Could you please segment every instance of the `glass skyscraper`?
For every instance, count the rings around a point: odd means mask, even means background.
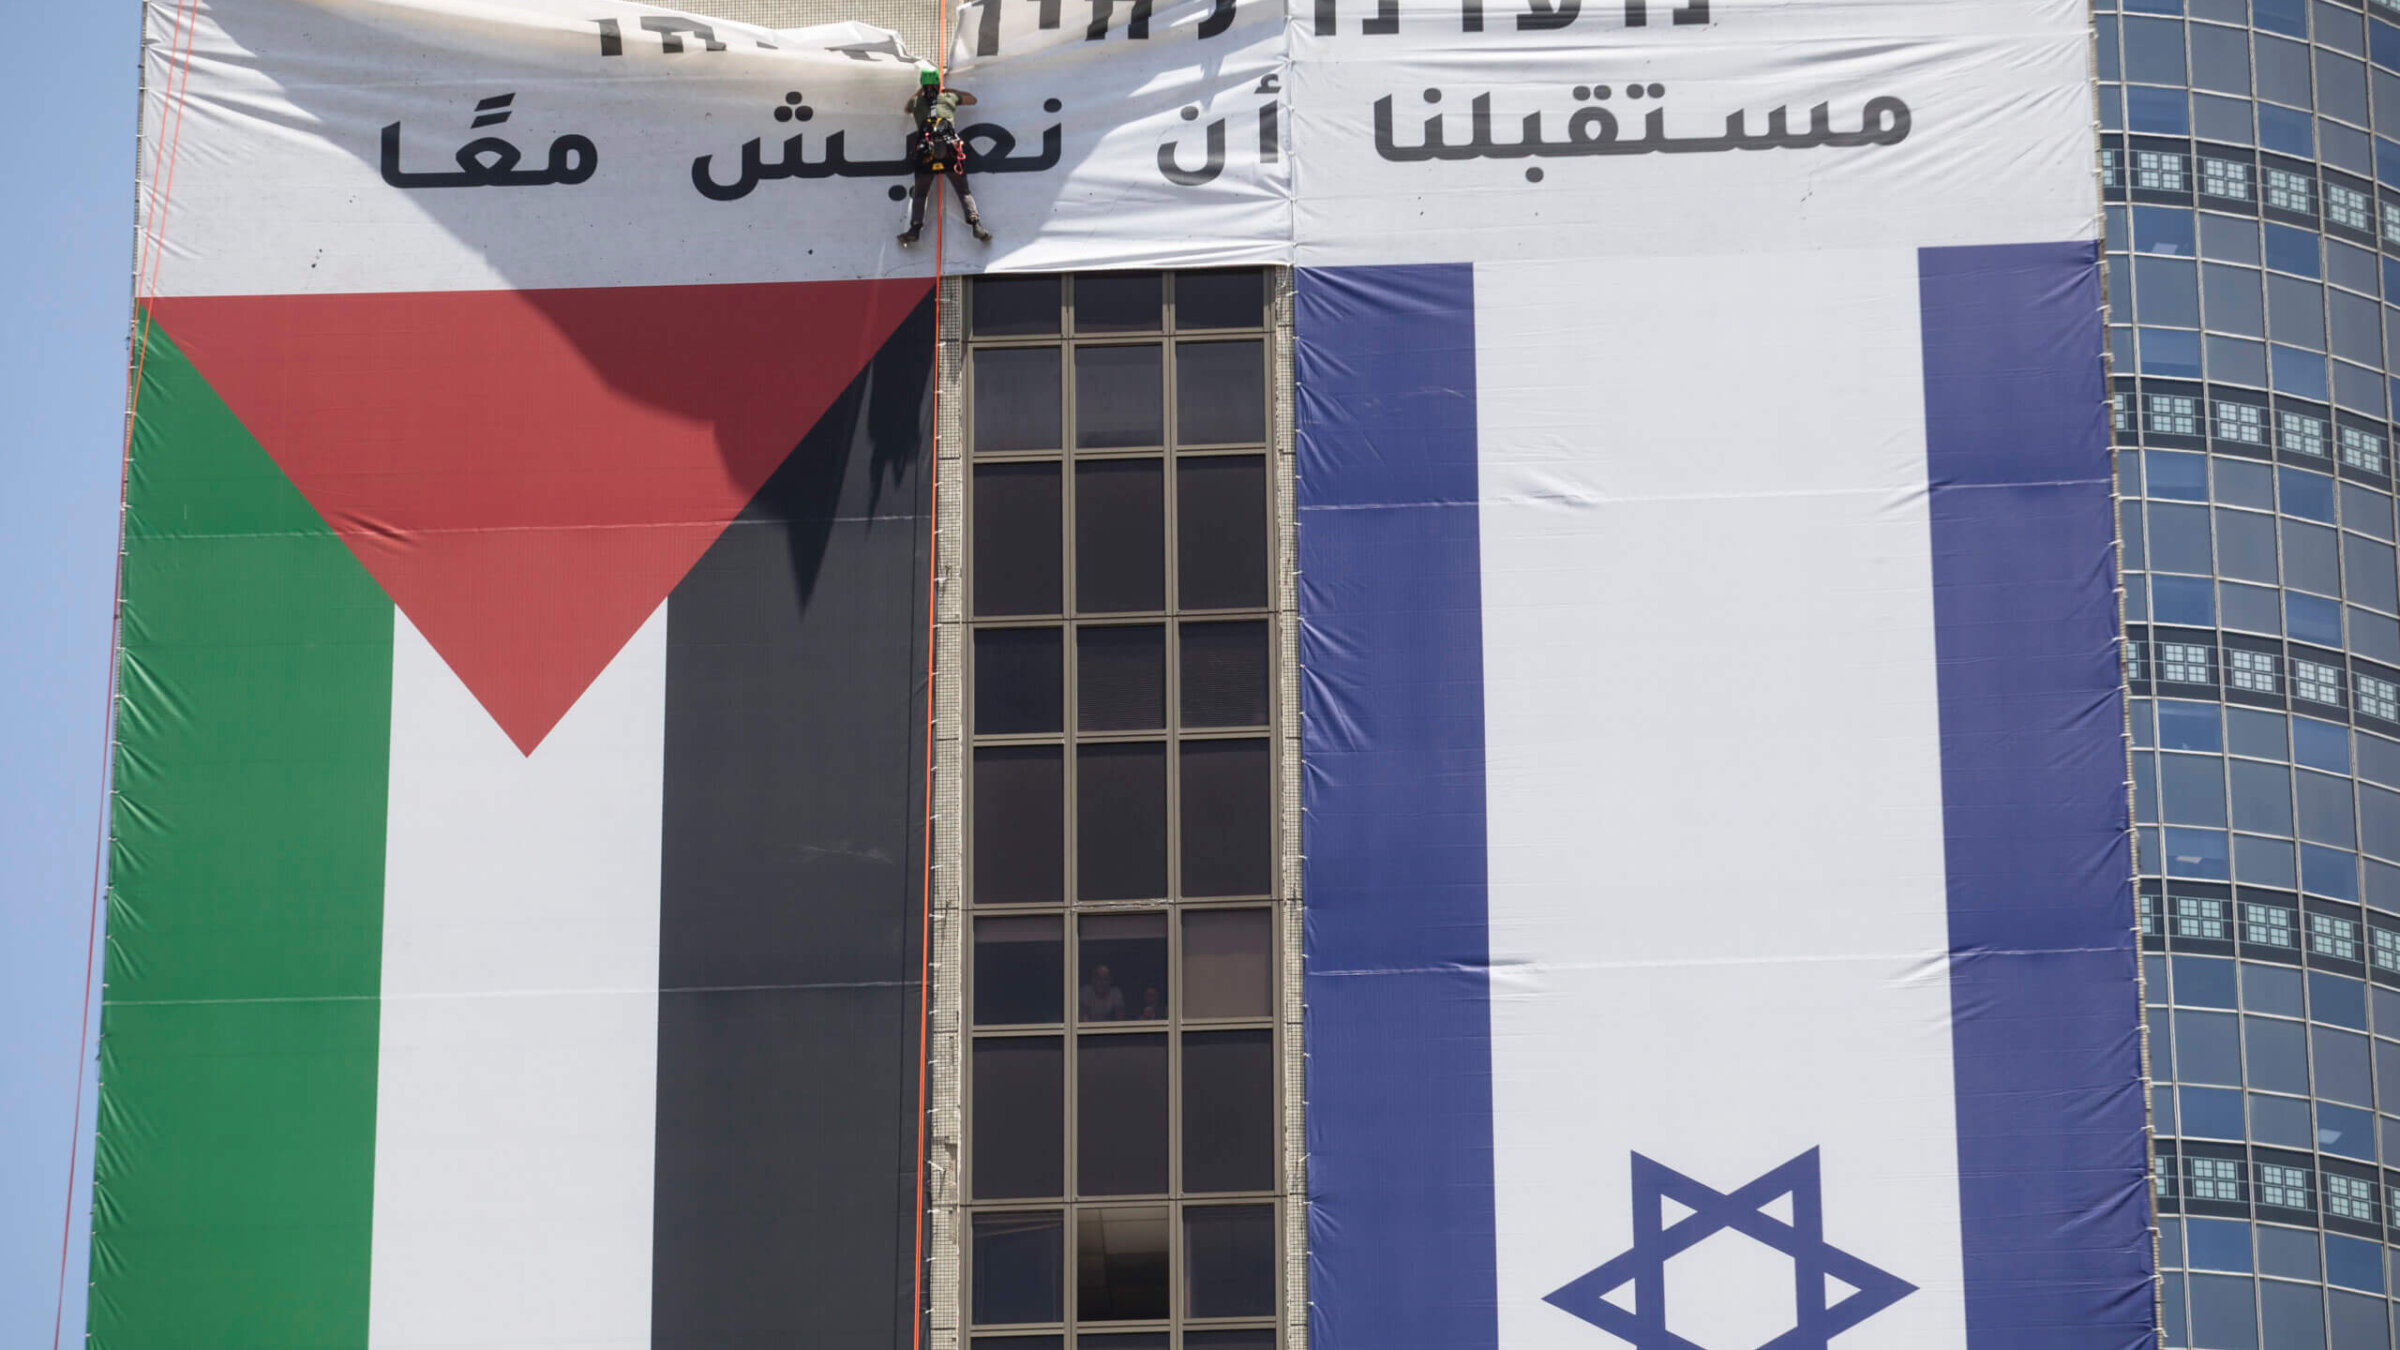
[[[2400,347],[2400,5],[2298,0],[2103,0],[2096,15],[2108,271],[2143,934],[2166,1346],[2235,1350],[2391,1347],[2400,1189],[2400,584],[2394,553],[2392,375]]]

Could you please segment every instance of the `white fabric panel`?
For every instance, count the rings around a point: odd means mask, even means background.
[[[648,1347],[650,1334],[666,623],[663,603],[533,755],[522,754],[403,615],[396,615],[369,1341],[376,1350],[442,1347]]]
[[[1158,0],[1135,38],[1136,0],[970,0],[955,17],[952,77],[981,99],[960,122],[1003,129],[1014,147],[984,139],[973,184],[999,240],[945,233],[950,271],[1296,262],[1315,265],[1594,256],[2091,238],[2097,222],[2088,26],[2078,0],[1879,0],[1709,7],[1705,23],[1674,22],[1697,8],[1655,0],[1639,28],[1603,0],[1323,0],[1336,31],[1318,34],[1319,0]],[[194,295],[752,282],[930,274],[932,244],[898,248],[911,69],[895,36],[854,23],[783,32],[613,0],[203,0],[188,83],[177,83],[173,8],[152,8],[147,136],[177,146],[160,293]],[[538,177],[560,137],[583,136],[597,158],[589,179],[572,183],[398,187],[381,173],[382,127],[400,123],[401,174],[452,173],[455,153],[480,137],[506,141]],[[1700,146],[1701,153],[1589,154],[1596,108],[1608,111],[1623,146],[1659,133],[1691,150],[1737,117],[1764,148]],[[1815,104],[1834,135],[1860,133],[1876,99],[1906,105],[1907,135],[1888,145],[1807,145]],[[744,145],[766,174],[735,200],[714,200],[695,186],[695,163],[714,185],[742,182]],[[834,134],[853,173],[784,177],[785,163],[825,166]],[[480,100],[513,93],[507,121],[472,128]],[[1416,161],[1432,116],[1451,158]],[[1573,6],[1566,27],[1518,26]],[[775,121],[797,92],[809,116]],[[1526,153],[1526,118],[1537,118],[1539,154]],[[164,118],[179,90],[180,134]]]
[[[1294,260],[1303,265],[1595,258],[1789,249],[2055,241],[2094,237],[2098,208],[2088,22],[2081,0],[1839,0],[1835,3],[1704,4],[1709,23],[1677,24],[1668,0],[1652,0],[1643,27],[1624,27],[1621,4],[1586,2],[1568,28],[1523,32],[1516,22],[1534,4],[1487,0],[1483,32],[1461,33],[1461,0],[1402,0],[1393,34],[1362,32],[1379,11],[1373,0],[1338,0],[1338,36],[1318,37],[1308,0],[1292,5],[1293,155],[1301,166]],[[1615,118],[1620,145],[1644,140],[1655,108],[1666,138],[1687,143],[1721,137],[1737,112],[1750,135],[1763,134],[1779,108],[1791,134],[1807,130],[1812,106],[1826,103],[1831,131],[1859,132],[1870,99],[1897,98],[1908,108],[1908,135],[1897,144],[1580,156],[1569,151],[1571,117],[1598,108]],[[1388,143],[1403,150],[1427,143],[1426,120],[1439,115],[1445,145],[1470,144],[1475,97],[1489,95],[1489,155],[1457,161],[1395,162],[1378,149],[1375,104],[1390,99]],[[1511,157],[1535,115],[1546,154]],[[1612,91],[1606,100],[1575,94],[1597,84]]]
[[[893,236],[907,222],[904,103],[917,87],[912,58],[893,34],[854,23],[781,31],[615,0],[200,0],[189,79],[178,83],[173,6],[151,10],[145,144],[177,146],[157,292],[170,295],[372,292],[754,282],[932,274],[932,240],[903,250]],[[1120,0],[1112,39],[1084,44],[1089,6],[1067,18],[1079,45],[1033,55],[1003,76],[966,61],[954,81],[985,100],[961,112],[960,127],[1000,126],[1016,141],[1005,159],[1050,162],[1035,172],[1002,171],[1003,158],[982,152],[972,184],[1001,234],[991,246],[949,229],[950,269],[1283,261],[1289,250],[1288,174],[1258,154],[1258,109],[1278,96],[1258,89],[1282,67],[1279,13],[1248,0],[1229,29],[1198,38],[1214,0],[1160,3],[1142,43],[1125,39],[1131,0]],[[462,145],[491,136],[522,153],[516,172],[546,172],[560,137],[583,136],[597,157],[588,180],[523,186],[395,187],[382,174],[382,128],[399,122],[402,174],[452,173]],[[695,186],[696,160],[714,185],[740,183],[745,145],[772,171],[798,135],[803,164],[825,165],[830,135],[861,174],[767,179],[734,200],[713,200]],[[1231,141],[1222,174],[1203,187],[1177,186],[1158,167],[1160,145],[1182,141],[1181,163],[1205,167],[1205,128],[1221,120]],[[480,100],[513,93],[507,121],[473,128]],[[166,120],[170,90],[179,90],[180,134]],[[775,120],[798,92],[806,118]]]
[[[1826,1241],[1920,1288],[1840,1338],[1845,1350],[1956,1350],[1964,1345],[1934,644],[1916,257],[1904,249],[1479,266],[1475,271],[1486,699],[1496,1214],[1503,1347],[1588,1347],[1595,1330],[1540,1300],[1631,1244],[1630,1154],[1638,1152],[1725,1193],[1822,1146]],[[1748,1350],[1791,1324],[1791,1262],[1724,1232],[1669,1263],[1669,1327],[1701,1344]]]

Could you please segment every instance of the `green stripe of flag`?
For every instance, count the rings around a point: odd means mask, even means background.
[[[145,367],[130,488],[93,1239],[92,1340],[102,1350],[345,1350],[366,1345],[393,621],[391,603],[173,345],[157,332]]]

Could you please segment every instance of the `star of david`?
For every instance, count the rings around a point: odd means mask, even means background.
[[[1723,1193],[1639,1154],[1631,1155],[1634,1239],[1630,1249],[1544,1297],[1545,1301],[1643,1350],[1704,1350],[1667,1329],[1666,1262],[1720,1231],[1734,1230],[1792,1258],[1797,1323],[1756,1350],[1830,1350],[1829,1341],[1915,1291],[1915,1286],[1825,1243],[1819,1153],[1813,1148],[1731,1192]],[[1672,1200],[1692,1211],[1670,1225],[1663,1220],[1663,1201]],[[1851,1287],[1850,1294],[1828,1303],[1827,1276]],[[1632,1311],[1607,1298],[1630,1283],[1633,1287]],[[1767,1210],[1788,1194],[1789,1222]]]

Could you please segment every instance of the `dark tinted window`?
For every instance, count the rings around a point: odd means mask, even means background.
[[[1160,348],[1155,344],[1131,346],[1088,346],[1076,348],[1076,447],[1086,449],[1163,445],[1163,385]]]
[[[1017,917],[982,917],[974,925],[974,1021],[981,1026],[1062,1022],[1064,955],[1061,921],[1054,914]]]
[[[1178,329],[1261,327],[1264,315],[1264,274],[1254,270],[1180,273],[1174,278]]]
[[[1059,1321],[1063,1305],[1063,1216],[1055,1211],[1034,1213],[987,1213],[974,1216],[972,1244],[973,1284],[971,1303],[971,1320],[980,1325]]]
[[[1224,342],[1183,342],[1177,344],[1177,396],[1179,444],[1192,445],[1264,442],[1266,429],[1264,344],[1256,339]]]
[[[1183,917],[1183,1015],[1188,1018],[1264,1017],[1270,1013],[1272,989],[1270,983],[1271,925],[1269,911],[1261,909],[1207,909],[1187,912]]]
[[[1154,611],[1164,608],[1164,542],[1163,469],[1158,459],[1089,461],[1076,465],[1076,550],[1077,608],[1084,613]]]
[[[1061,444],[1060,360],[1056,347],[984,349],[976,352],[974,362],[973,433],[975,449],[981,453],[1057,449]]]
[[[1080,335],[1120,332],[1156,332],[1160,327],[1162,288],[1160,274],[1154,272],[1083,274],[1076,279],[1074,304],[1076,332]]]
[[[1256,607],[1266,604],[1269,552],[1266,525],[1265,466],[1262,456],[1233,456],[1178,459],[1178,546],[1180,605],[1193,609]]]
[[[1078,1213],[1076,1274],[1078,1318],[1084,1322],[1164,1319],[1169,1311],[1169,1211],[1161,1205],[1129,1208],[1087,1209]]]
[[[1269,742],[1258,739],[1233,741],[1185,741],[1181,748],[1181,790],[1182,894],[1195,897],[1265,894],[1271,871]]]
[[[972,1185],[978,1199],[992,1199],[1052,1196],[1063,1194],[1063,1047],[1058,1036],[981,1038],[973,1041]]]
[[[1263,621],[1207,623],[1189,622],[1180,625],[1181,718],[1185,727],[1262,726],[1268,721],[1268,624]]]
[[[1059,331],[1060,280],[1057,276],[981,277],[974,282],[973,337],[1052,336]]]
[[[985,628],[975,633],[974,702],[977,734],[991,735],[1052,732],[1061,729],[1062,683],[1061,631],[1055,628]]]
[[[1169,996],[1168,916],[1162,910],[1134,913],[1087,914],[1078,923],[1078,1018],[1084,1023],[1164,1020]]]
[[[1195,1317],[1266,1316],[1273,1312],[1275,1285],[1274,1210],[1268,1205],[1194,1207],[1185,1211],[1186,1314]]]
[[[1087,744],[1078,747],[1078,898],[1085,900],[1142,899],[1166,895],[1166,748],[1163,743]]]
[[[1265,1190],[1273,1188],[1276,1124],[1274,1108],[1272,1032],[1261,1030],[1185,1033],[1182,1044],[1182,1186],[1187,1193]]]
[[[974,474],[974,608],[979,617],[1059,613],[1063,553],[1060,467],[1052,464],[979,465]]]
[[[1084,1197],[1165,1193],[1168,1179],[1168,1038],[1162,1034],[1086,1034],[1078,1037],[1077,1130],[1077,1193]]]
[[[1164,727],[1166,718],[1165,627],[1156,625],[1098,627],[1089,625],[1078,628],[1078,728],[1084,731],[1144,730]]]
[[[976,900],[983,903],[1055,902],[1061,898],[1064,876],[1064,782],[1062,750],[1054,746],[979,747],[975,752],[973,865]]]

